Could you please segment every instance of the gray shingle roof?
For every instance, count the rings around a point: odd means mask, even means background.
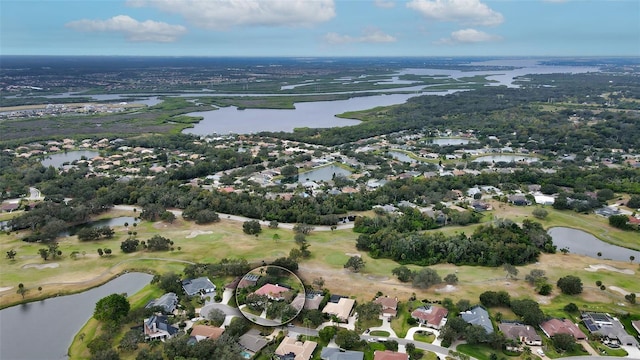
[[[460,314],[464,321],[470,324],[474,325],[478,325],[482,326],[485,330],[488,335],[494,332],[493,326],[490,319],[487,311],[483,307],[477,306],[469,310]]]
[[[359,351],[345,351],[338,348],[330,348],[326,347],[322,349],[321,355],[321,359],[326,360],[364,360],[364,353]]]
[[[215,291],[216,287],[207,277],[199,277],[201,278],[182,280],[182,286],[185,292],[188,296],[192,296],[197,294],[202,291],[209,292]]]

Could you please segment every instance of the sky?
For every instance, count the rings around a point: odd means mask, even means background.
[[[0,0],[0,55],[121,55],[144,56],[289,56],[295,57],[346,56],[640,56],[640,0],[310,0]]]

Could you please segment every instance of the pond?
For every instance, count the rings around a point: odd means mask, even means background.
[[[473,162],[485,162],[489,163],[500,162],[534,162],[539,160],[535,157],[518,155],[491,155],[489,156],[482,156],[473,160]]]
[[[328,181],[332,180],[334,176],[340,175],[347,176],[351,175],[351,171],[347,170],[335,165],[326,166],[315,168],[312,170],[299,174],[298,182],[303,183],[309,181]]]
[[[45,167],[53,166],[55,168],[59,168],[65,163],[71,163],[74,161],[81,160],[84,156],[84,158],[89,159],[93,158],[99,155],[99,152],[95,151],[85,150],[78,150],[76,151],[70,151],[63,153],[59,153],[51,154],[41,161],[41,164]]]
[[[396,151],[389,151],[388,154],[397,160],[408,163],[416,163],[417,161],[406,154],[402,152]]]
[[[60,237],[72,236],[76,234],[77,231],[83,228],[91,228],[107,226],[111,227],[120,226],[124,226],[125,222],[131,225],[137,220],[133,217],[127,216],[119,217],[98,220],[81,224],[71,227],[66,231],[59,234]]]
[[[428,144],[432,144],[442,146],[461,145],[465,145],[470,143],[471,142],[469,139],[453,138],[436,138],[432,139],[429,139],[425,142]]]
[[[125,293],[132,295],[140,290],[151,281],[152,275],[136,272],[124,274],[100,286],[77,294],[58,297],[11,307],[0,311],[0,359],[10,359],[14,360],[23,359],[35,360],[42,359],[66,359],[68,349],[75,335],[92,315],[97,301],[102,298],[114,293]]]
[[[635,256],[635,259],[640,259],[640,251],[633,250],[614,245],[607,243],[584,231],[565,227],[554,227],[548,230],[548,234],[552,237],[554,245],[559,249],[567,247],[571,253],[587,256],[598,259],[609,259],[619,261],[630,261],[629,256]],[[602,254],[599,258],[598,251]]]

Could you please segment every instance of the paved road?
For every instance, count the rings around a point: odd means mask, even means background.
[[[230,306],[225,304],[217,303],[209,303],[202,307],[200,311],[200,316],[206,318],[209,312],[214,309],[219,309],[228,316],[234,316],[243,317],[243,316],[239,309]]]

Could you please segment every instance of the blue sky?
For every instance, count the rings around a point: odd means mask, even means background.
[[[87,55],[244,56],[640,56],[640,0],[344,0],[16,0],[0,0],[0,55]]]

